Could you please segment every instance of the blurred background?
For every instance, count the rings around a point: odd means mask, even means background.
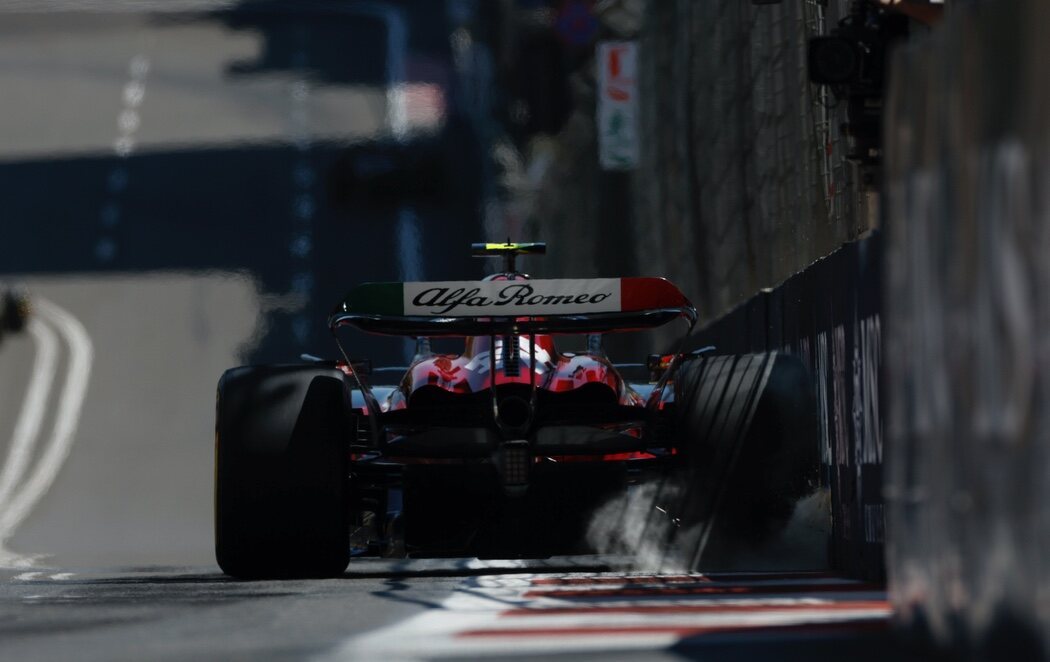
[[[491,145],[504,134],[495,115],[495,59],[486,41],[498,24],[500,6],[474,2],[176,2],[4,3],[0,23],[0,86],[5,100],[0,129],[0,197],[3,201],[0,273],[27,287],[31,298],[54,302],[78,321],[94,352],[76,434],[61,469],[26,462],[21,478],[29,484],[36,469],[54,481],[52,490],[40,490],[32,517],[0,535],[13,554],[47,552],[57,564],[211,562],[211,429],[215,382],[223,369],[237,364],[296,361],[301,352],[335,356],[325,317],[349,287],[361,281],[478,277],[483,265],[468,258],[468,243],[488,238],[485,215],[498,216]],[[27,386],[41,369],[35,348],[57,333],[42,331],[5,338],[0,358],[0,428],[5,441],[16,432]],[[361,339],[353,351],[385,363],[404,364],[404,342]],[[60,370],[45,397],[49,413],[63,404]],[[75,348],[56,342],[57,364],[71,365]],[[48,449],[46,428],[37,446],[22,449],[36,457]]]
[[[525,259],[525,269],[549,276],[629,275],[637,271],[629,236],[598,230],[598,218],[536,220],[536,200],[574,105],[571,77],[590,79],[595,41],[609,32],[591,2],[170,0],[162,1],[12,2],[0,4],[0,84],[5,102],[0,124],[0,281],[28,292],[34,318],[24,333],[6,335],[0,355],[0,433],[8,458],[0,484],[0,555],[12,564],[43,557],[56,564],[211,563],[212,417],[215,382],[225,368],[240,364],[296,361],[301,353],[337,356],[325,318],[349,288],[363,281],[477,278],[496,267],[468,256],[472,241],[549,240],[556,248],[553,257]],[[414,350],[405,340],[362,336],[350,339],[351,352],[380,364],[404,365]],[[590,198],[593,187],[551,180],[561,200]],[[641,4],[621,3],[629,32],[638,30]],[[622,230],[629,218],[620,200],[604,205]]]

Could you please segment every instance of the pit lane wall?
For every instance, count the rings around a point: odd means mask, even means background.
[[[1046,563],[1050,532],[1050,339],[1050,181],[1050,59],[1045,32],[1050,22],[1050,3],[1040,0],[954,5],[947,19],[930,37],[897,54],[887,113],[887,257],[886,338],[888,561],[891,595],[902,620],[932,634],[938,642],[963,649],[966,659],[1044,659],[1050,639],[1050,564]]]

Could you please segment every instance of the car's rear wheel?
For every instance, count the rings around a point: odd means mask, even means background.
[[[341,574],[349,562],[348,471],[348,389],[342,372],[333,368],[305,365],[253,366],[228,370],[219,381],[217,399],[215,513],[216,558],[221,569],[229,575],[244,578],[327,577]]]
[[[801,499],[813,493],[819,477],[819,437],[814,387],[807,369],[797,356],[773,352],[769,353],[700,357],[683,364],[676,376],[675,389],[677,419],[675,423],[689,501],[683,505],[685,524],[701,523],[704,528],[702,560],[708,570],[732,565],[742,551],[750,554],[779,537]]]

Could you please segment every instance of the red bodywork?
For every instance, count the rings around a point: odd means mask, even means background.
[[[355,511],[372,513],[361,537],[369,542],[390,533],[382,522],[404,527],[404,548],[429,553],[494,553],[515,539],[514,554],[542,555],[587,549],[579,535],[591,514],[611,497],[664,470],[676,458],[672,441],[665,431],[674,356],[651,366],[634,364],[645,376],[630,384],[602,351],[601,333],[653,328],[681,317],[695,323],[695,310],[676,287],[662,279],[625,278],[615,279],[533,281],[527,304],[501,308],[517,285],[480,287],[476,281],[425,283],[364,283],[351,291],[329,319],[333,329],[347,323],[367,332],[422,338],[464,338],[461,353],[431,353],[429,341],[417,342],[417,354],[396,385],[372,387],[346,363],[340,365],[358,386],[351,391],[357,426],[350,452]],[[562,334],[586,335],[586,352],[561,352],[555,344]],[[484,281],[525,281],[529,277],[513,271],[512,262],[505,271]],[[430,292],[440,288],[449,295],[438,302]],[[585,307],[606,300],[610,305]]]
[[[546,334],[516,336],[518,347],[511,349],[512,363],[516,362],[517,370],[505,365],[505,342],[509,339],[502,336],[474,336],[466,338],[463,354],[457,355],[447,354],[421,358],[411,365],[398,389],[392,392],[383,407],[384,411],[395,411],[409,406],[413,394],[426,387],[436,387],[452,393],[478,393],[509,384],[518,384],[556,393],[571,391],[590,384],[603,384],[609,388],[621,405],[644,407],[645,401],[627,385],[612,364],[606,358],[588,354],[558,353],[553,336]],[[497,274],[483,279],[487,281],[528,280],[524,274]]]
[[[621,405],[644,406],[644,399],[628,386],[608,360],[588,354],[558,353],[551,335],[535,335],[535,348],[530,348],[530,337],[524,336],[518,337],[517,357],[518,369],[509,374],[504,362],[504,337],[495,337],[495,384],[497,388],[509,384],[532,385],[535,381],[536,388],[548,392],[567,392],[588,384],[602,384],[608,387]],[[471,337],[466,340],[464,352],[460,355],[444,354],[420,359],[410,367],[398,388],[392,392],[383,407],[384,411],[393,411],[407,407],[413,393],[427,387],[436,387],[452,393],[475,393],[488,391],[493,386],[492,357],[493,338],[488,337]]]
[[[359,438],[384,457],[412,462],[436,460],[443,463],[497,453],[504,445],[527,443],[535,460],[580,456],[594,460],[651,457],[650,450],[667,447],[658,420],[665,418],[664,393],[673,398],[666,383],[674,362],[659,366],[657,383],[645,379],[630,385],[602,351],[600,332],[589,332],[586,352],[558,352],[553,333],[585,333],[588,327],[612,331],[631,330],[655,326],[681,315],[695,321],[695,310],[675,287],[663,279],[619,279],[614,307],[615,324],[601,319],[608,307],[575,318],[560,312],[556,319],[533,315],[524,317],[475,317],[468,324],[463,314],[436,320],[417,317],[422,294],[403,294],[401,284],[366,284],[354,290],[330,320],[334,328],[346,322],[374,332],[391,332],[398,335],[451,336],[447,323],[469,331],[460,354],[432,354],[427,341],[419,344],[418,354],[395,387],[369,389],[366,384],[354,398],[355,411],[368,417],[367,431],[359,426]],[[462,292],[473,292],[459,298],[471,305],[490,305],[508,289],[491,289],[471,300],[482,288],[470,289],[470,283],[440,284],[452,300]],[[578,294],[579,290],[548,290],[529,299],[577,303],[611,294]],[[529,281],[528,276],[514,271],[488,276],[484,281]],[[425,313],[437,317],[460,304],[433,303]],[[413,303],[412,313],[399,312],[402,300]],[[545,284],[577,281],[532,281]],[[417,293],[421,284],[411,284]]]

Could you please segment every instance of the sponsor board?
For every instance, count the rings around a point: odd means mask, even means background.
[[[596,111],[600,166],[606,170],[629,170],[635,168],[639,161],[637,65],[637,44],[633,41],[606,41],[598,43],[597,54],[599,91]]]

